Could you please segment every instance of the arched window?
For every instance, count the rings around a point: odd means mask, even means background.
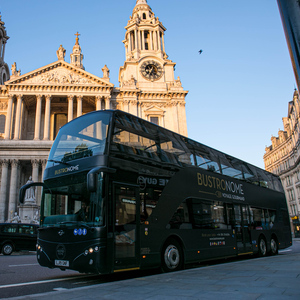
[[[0,133],[4,133],[5,131],[5,126],[6,116],[4,115],[0,115]]]

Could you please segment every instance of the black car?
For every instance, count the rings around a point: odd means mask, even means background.
[[[14,223],[0,223],[0,253],[3,253],[5,255],[10,255],[14,251],[29,250],[34,251],[36,250],[37,234],[38,225],[34,224]]]

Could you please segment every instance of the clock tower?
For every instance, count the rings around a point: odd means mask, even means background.
[[[120,85],[118,94],[116,98],[117,109],[118,108],[143,118],[181,134],[187,136],[187,131],[185,107],[185,97],[188,92],[184,91],[179,76],[176,80],[174,76],[175,63],[169,59],[165,51],[165,43],[164,36],[166,29],[152,11],[146,0],[137,0],[134,8],[126,27],[125,39],[124,40],[126,59],[119,72],[119,79]]]

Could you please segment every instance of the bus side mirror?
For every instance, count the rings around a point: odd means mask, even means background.
[[[105,167],[95,167],[97,168],[93,168],[87,175],[87,190],[90,192],[96,192],[97,190],[98,174],[102,172],[107,173],[115,173],[116,171],[116,169]]]
[[[98,173],[93,173],[89,172],[87,175],[87,188],[89,192],[96,192],[97,190],[97,183]]]

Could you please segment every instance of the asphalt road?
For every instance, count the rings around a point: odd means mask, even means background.
[[[141,278],[153,275],[158,274],[158,271],[152,270],[143,271],[127,272],[109,275],[89,275],[83,274],[73,271],[62,271],[58,269],[51,269],[40,267],[36,260],[35,253],[29,252],[24,252],[22,253],[15,253],[10,256],[6,256],[0,255],[0,299],[8,299],[8,298],[47,292],[64,290],[66,289],[70,290],[75,288],[88,286],[110,282],[119,281],[132,278]],[[198,265],[188,266],[188,268],[197,268],[206,267],[207,265],[220,264],[233,261],[237,262],[255,258],[244,257],[230,260],[222,260],[213,262],[205,263]],[[292,247],[284,250],[280,251],[280,255],[290,255],[300,253],[300,240],[295,240]]]

